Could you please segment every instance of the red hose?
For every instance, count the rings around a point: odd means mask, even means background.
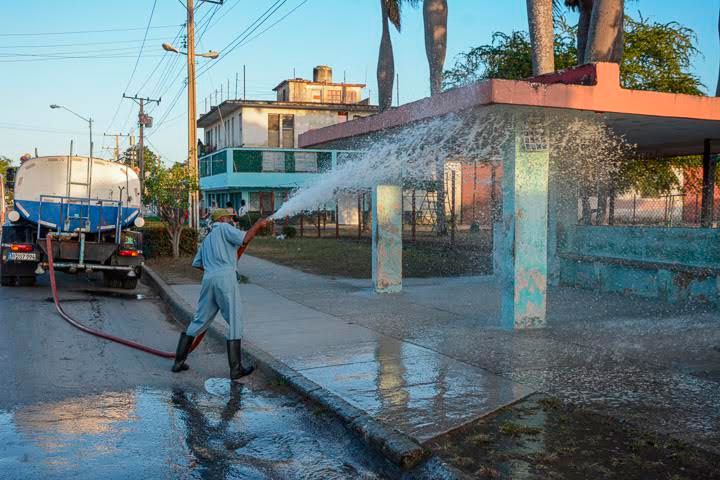
[[[49,271],[52,293],[56,309],[62,318],[75,327],[84,332],[148,353],[165,358],[175,359],[175,353],[162,351],[119,337],[88,327],[76,321],[65,312],[59,302],[56,286],[52,247],[51,236],[49,233],[46,238],[46,244],[48,259]],[[194,339],[191,349],[192,352],[203,339],[205,332],[203,332]]]

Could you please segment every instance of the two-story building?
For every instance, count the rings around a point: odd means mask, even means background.
[[[273,89],[276,93],[276,101],[248,100],[227,100],[212,108],[198,119],[197,126],[205,130],[200,162],[200,185],[204,206],[223,205],[230,200],[238,208],[241,198],[246,201],[250,210],[267,214],[276,211],[292,190],[304,184],[318,173],[330,167],[338,153],[297,149],[298,136],[306,131],[377,113],[378,107],[369,104],[369,98],[363,99],[364,84],[333,83],[331,67],[319,66],[314,68],[312,81],[300,78],[284,80]]]

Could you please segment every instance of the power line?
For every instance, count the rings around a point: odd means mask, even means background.
[[[139,53],[134,66],[133,71],[124,89],[124,93],[127,90],[131,83],[138,65],[145,43],[147,38],[148,32],[151,28],[151,23],[154,13],[157,1],[158,0],[154,0],[153,5],[150,16],[145,31]],[[109,131],[115,120],[122,104],[122,97],[117,106],[110,123],[106,129]]]
[[[144,83],[137,89],[142,91],[153,76],[168,55],[168,51],[164,51],[163,56],[152,71],[148,76]],[[184,27],[181,27],[177,34],[175,36],[171,43],[174,44],[181,35]]]
[[[174,108],[182,94],[185,90],[187,86],[184,84],[178,91],[172,101],[170,105],[158,122],[157,122],[153,131],[150,135],[156,132],[159,127],[163,124],[166,118],[167,118]]]
[[[135,58],[135,55],[79,55],[75,56],[53,56],[42,58],[29,58],[6,60],[0,60],[0,63],[12,63],[35,62],[40,62],[58,60],[79,59],[112,60],[120,58]],[[154,55],[145,58],[161,58],[163,55]]]
[[[141,57],[143,52],[144,47],[150,27],[154,13],[157,4],[157,0],[154,0],[147,26],[145,32],[142,44],[141,44],[139,52],[129,80],[124,90],[127,91],[133,79],[135,74]]]
[[[240,43],[246,39],[253,33],[275,13],[280,8],[288,1],[286,0],[278,0],[273,4],[248,27],[227,45],[220,50],[220,57],[207,66],[207,67],[196,75],[199,77],[218,64],[223,59],[227,57]]]
[[[246,41],[243,41],[239,46],[245,45],[245,44],[249,43],[261,35],[266,32],[279,23],[308,1],[309,0],[303,0],[303,1],[272,24]]]
[[[93,30],[75,31],[53,32],[16,33],[2,33],[0,36],[35,36],[58,35],[84,34],[87,33],[103,33],[108,32],[129,31],[146,30],[145,26],[135,28],[125,28],[109,29]],[[151,27],[146,27],[150,29],[155,29],[174,28],[181,25],[177,24],[175,25],[167,25]]]
[[[93,45],[138,43],[143,41],[141,39],[137,39],[135,40],[119,40],[95,42],[66,43],[62,44],[51,44],[29,45],[4,45],[0,46],[0,49],[22,49],[26,48],[30,49],[35,48],[49,48],[73,46],[84,46]],[[146,39],[150,41],[163,40],[168,37],[155,37]]]
[[[7,130],[11,130],[46,133],[59,134],[65,135],[74,134],[81,135],[87,133],[79,131],[69,130],[51,129],[31,126],[19,124],[0,123],[0,129]]]
[[[119,47],[115,48],[107,48],[84,50],[50,52],[36,53],[0,53],[0,58],[25,57],[45,57],[50,58],[56,56],[65,56],[89,54],[116,53],[126,53],[133,52],[137,49],[134,47]],[[135,58],[135,55],[131,56]]]
[[[216,21],[212,24],[213,27],[219,23],[225,16],[237,6],[241,3],[241,0],[236,0],[236,3],[224,10],[220,17],[218,17]]]

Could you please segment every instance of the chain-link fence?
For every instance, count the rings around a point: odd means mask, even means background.
[[[586,225],[612,225],[635,226],[675,227],[701,227],[702,195],[694,192],[689,192],[655,196],[643,196],[634,191],[620,196],[594,197],[580,197],[578,204],[578,223]],[[720,216],[720,206],[716,200],[710,222],[711,226],[717,227]]]

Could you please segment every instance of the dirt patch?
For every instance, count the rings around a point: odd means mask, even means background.
[[[565,405],[555,398],[542,394],[535,394],[484,419],[432,442],[431,448],[446,460],[465,472],[478,479],[519,478],[587,479],[594,478],[641,479],[658,478],[678,480],[687,479],[720,479],[720,456],[695,448],[675,439],[635,430],[608,417],[583,409]]]
[[[193,257],[181,257],[176,259],[168,257],[157,257],[148,259],[144,262],[163,278],[165,282],[171,285],[184,284],[196,284],[202,281],[203,272],[191,266]]]

